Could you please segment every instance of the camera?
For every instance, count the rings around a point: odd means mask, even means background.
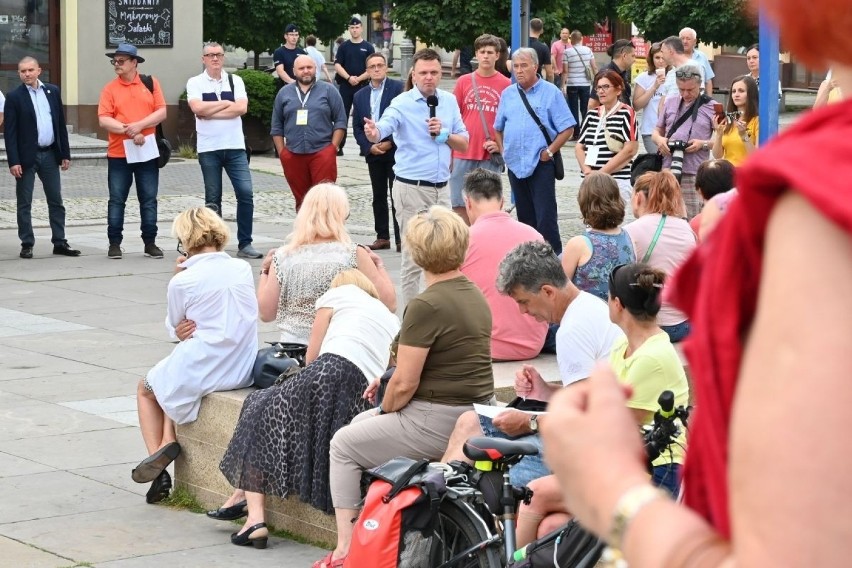
[[[672,159],[670,167],[671,173],[674,175],[678,182],[680,182],[683,170],[684,153],[688,145],[685,141],[670,141],[668,143],[668,147],[672,155]]]
[[[734,111],[736,112],[731,112],[725,113],[726,120],[728,124],[732,124],[738,120],[740,116],[740,112],[738,111]]]

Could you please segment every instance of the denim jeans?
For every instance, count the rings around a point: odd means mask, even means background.
[[[110,243],[120,244],[123,239],[123,231],[125,207],[130,188],[135,178],[137,198],[139,202],[141,222],[140,226],[142,239],[145,244],[154,243],[157,235],[157,198],[159,178],[159,171],[156,158],[145,162],[133,163],[128,163],[125,158],[116,158],[108,157],[108,185],[109,191],[108,214],[108,237]]]
[[[205,192],[205,204],[216,206],[216,210],[221,216],[222,189],[223,191],[222,174],[223,168],[233,187],[237,205],[236,218],[239,250],[252,243],[253,216],[253,190],[246,152],[241,149],[226,149],[198,153],[198,159],[204,180]]]
[[[545,465],[543,457],[543,445],[540,435],[536,434],[525,435],[514,438],[506,434],[494,427],[491,418],[479,416],[480,424],[484,433],[487,437],[507,439],[532,443],[538,447],[539,455],[526,455],[515,465],[510,470],[510,481],[515,487],[526,486],[533,480],[551,474],[549,468]]]
[[[681,465],[676,463],[673,463],[665,465],[653,467],[652,478],[652,483],[656,486],[666,491],[675,499],[677,498],[680,490],[681,473]]]
[[[42,183],[47,203],[53,245],[65,243],[65,211],[61,195],[60,169],[53,150],[35,152],[35,165],[22,170],[22,176],[16,180],[17,216],[18,233],[22,247],[33,247],[35,239],[33,231],[31,215],[35,176],[37,175]]]
[[[591,86],[566,86],[566,97],[569,108],[576,122],[576,133],[579,133],[579,128],[582,123],[582,119],[587,112]]]
[[[671,326],[660,326],[662,330],[668,334],[671,342],[676,343],[683,341],[689,334],[690,330],[690,325],[688,320]]]
[[[561,254],[562,246],[557,219],[557,204],[555,196],[555,172],[552,160],[539,162],[532,174],[525,178],[517,178],[512,171],[508,170],[510,184],[515,200],[518,221],[533,227],[537,230],[552,247],[557,255]]]

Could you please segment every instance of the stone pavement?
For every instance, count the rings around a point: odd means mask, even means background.
[[[19,260],[12,177],[0,177],[0,458],[0,566],[50,568],[73,566],[146,567],[159,563],[178,566],[308,566],[323,554],[318,548],[276,538],[266,552],[234,547],[227,539],[238,525],[212,522],[201,515],[144,504],[145,486],[131,482],[129,472],[145,452],[136,421],[135,392],[137,379],[173,348],[163,327],[166,282],[172,276],[175,240],[168,237],[171,219],[184,208],[204,203],[200,171],[195,162],[176,160],[161,171],[160,244],[166,252],[166,260],[144,259],[138,233],[138,205],[133,197],[128,204],[124,260],[106,259],[106,167],[73,167],[63,175],[70,244],[84,252],[78,259],[52,256],[45,203],[38,189],[33,211],[37,240],[34,260]],[[262,250],[278,245],[289,231],[294,214],[291,197],[275,157],[255,157],[252,162],[256,196],[255,245]],[[370,187],[366,167],[351,144],[340,162],[340,183],[348,189],[353,209],[349,227],[360,243],[373,240]],[[567,178],[558,184],[559,220],[564,240],[582,230],[576,204],[578,169],[570,147],[564,150]],[[398,283],[398,254],[382,251],[388,268]],[[224,214],[232,221],[235,211],[233,197],[226,188]],[[277,337],[273,324],[261,324],[261,340]]]

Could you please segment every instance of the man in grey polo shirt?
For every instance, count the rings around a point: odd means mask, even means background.
[[[316,68],[313,59],[306,55],[301,55],[294,61],[294,74],[297,81],[281,88],[276,97],[273,110],[271,133],[276,150],[282,165],[285,177],[294,196],[297,210],[301,207],[302,202],[309,189],[320,182],[337,182],[337,150],[343,138],[347,121],[347,117],[342,100],[337,90],[330,84],[316,81]]]

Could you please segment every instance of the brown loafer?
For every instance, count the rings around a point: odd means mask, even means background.
[[[367,246],[372,250],[385,250],[390,249],[390,241],[387,239],[376,239],[373,243]]]
[[[398,242],[396,244],[396,252],[399,253],[401,252],[401,244],[402,243]]]

